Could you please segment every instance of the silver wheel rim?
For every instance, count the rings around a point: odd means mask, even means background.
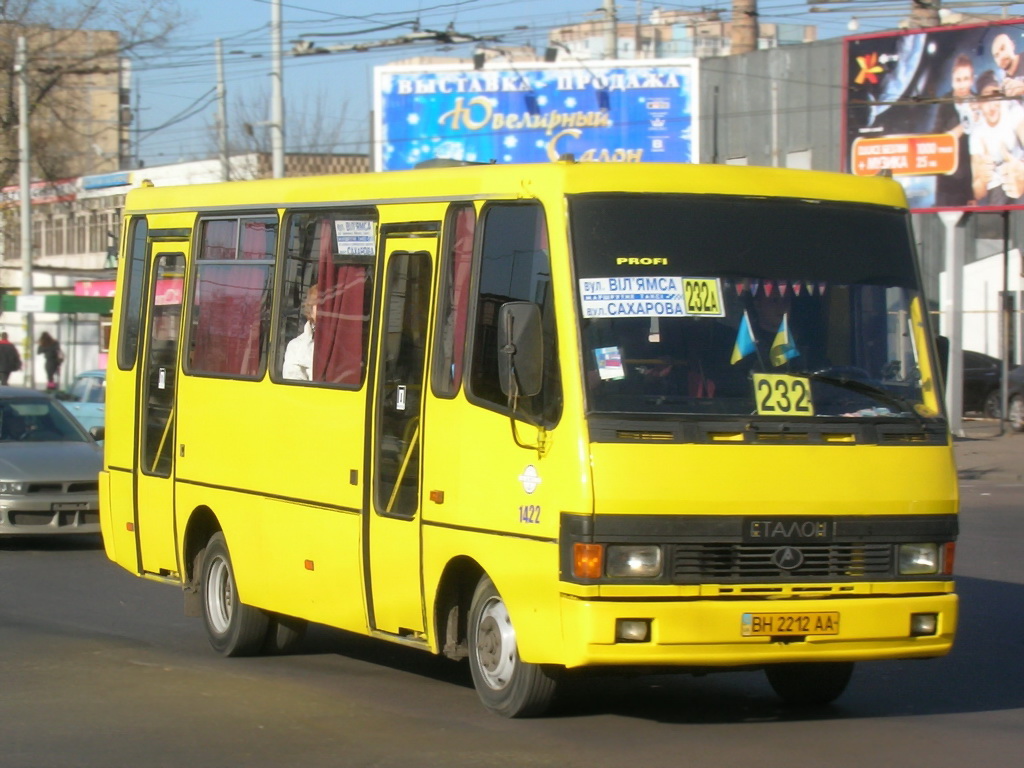
[[[493,690],[501,690],[510,682],[516,666],[516,646],[515,633],[503,602],[499,597],[490,597],[483,609],[478,622],[475,653],[479,669],[486,685]]]
[[[1008,410],[1008,418],[1012,425],[1019,428],[1022,424],[1022,420],[1024,420],[1024,400],[1015,397],[1010,402]]]
[[[225,634],[229,628],[235,598],[233,585],[229,565],[223,557],[217,557],[212,563],[208,573],[208,583],[206,587],[206,597],[207,615],[214,631],[219,634]]]
[[[1000,419],[1002,403],[998,392],[989,395],[986,400],[983,406],[983,414],[987,417]]]

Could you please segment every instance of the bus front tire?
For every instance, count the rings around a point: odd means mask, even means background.
[[[223,533],[217,532],[209,540],[202,558],[202,575],[201,588],[204,621],[211,646],[219,653],[225,656],[244,656],[258,654],[262,649],[268,633],[269,619],[266,613],[259,609],[242,603],[239,598],[230,557]]]
[[[474,685],[481,701],[491,711],[509,718],[539,716],[547,710],[554,696],[556,685],[555,677],[543,666],[522,661],[519,657],[515,632],[505,604],[490,578],[485,576],[478,583],[471,604],[468,620],[469,646],[469,661]]]
[[[785,703],[796,706],[821,706],[831,703],[845,691],[850,680],[854,667],[854,662],[810,662],[776,664],[765,667],[765,672],[769,683],[775,692]]]

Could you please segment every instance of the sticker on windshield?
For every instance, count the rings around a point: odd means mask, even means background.
[[[588,278],[579,280],[582,313],[585,318],[643,317],[669,317],[696,314],[702,315],[723,316],[724,312],[720,299],[719,280],[715,278],[692,278],[661,276],[634,276],[628,277]]]
[[[601,380],[618,380],[623,379],[625,375],[622,363],[620,350],[617,346],[594,349],[598,374]]]

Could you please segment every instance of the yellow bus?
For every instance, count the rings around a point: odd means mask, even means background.
[[[568,159],[547,165],[442,167],[403,172],[136,189],[126,199],[109,370],[105,462],[100,478],[102,532],[108,557],[135,574],[182,587],[186,613],[203,617],[213,649],[228,656],[288,651],[310,621],[467,661],[485,707],[505,716],[541,715],[570,668],[699,671],[760,667],[784,701],[826,703],[843,693],[856,661],[937,657],[950,651],[958,616],[952,574],[959,491],[904,195],[893,181],[823,173],[716,166],[579,164]]]

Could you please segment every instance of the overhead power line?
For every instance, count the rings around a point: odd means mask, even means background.
[[[292,50],[292,54],[297,56],[362,51],[370,49],[430,43],[449,45],[489,42],[499,42],[501,38],[497,36],[478,36],[457,32],[451,23],[445,30],[418,29],[408,34],[393,38],[367,43],[340,44],[324,46],[315,46],[311,41],[303,39],[297,42]]]
[[[153,128],[145,129],[138,129],[136,134],[151,134],[188,119],[199,113],[208,107],[216,93],[216,88],[212,88],[194,101],[189,107],[166,121],[162,124]]]

